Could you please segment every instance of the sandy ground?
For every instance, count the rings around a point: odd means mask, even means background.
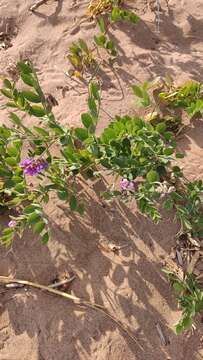
[[[138,341],[137,346],[109,319],[97,311],[80,307],[57,297],[34,290],[20,290],[8,292],[0,297],[0,360],[170,360],[203,360],[203,344],[201,340],[203,326],[199,323],[197,331],[177,337],[174,334],[173,327],[180,317],[173,294],[161,270],[162,264],[174,243],[174,236],[178,228],[171,218],[166,217],[160,225],[156,226],[139,214],[134,206],[115,203],[104,208],[94,192],[96,186],[101,189],[105,185],[101,182],[90,189],[86,195],[87,201],[91,204],[84,219],[56,206],[55,198],[47,208],[52,230],[52,239],[47,246],[43,246],[27,232],[22,240],[16,240],[11,251],[0,249],[0,274],[31,280],[48,285],[60,271],[72,270],[77,276],[70,289],[72,294],[94,301],[104,306],[121,321],[129,325]],[[112,33],[120,49],[120,63],[118,67],[118,73],[125,97],[121,100],[121,92],[117,80],[110,70],[103,77],[103,107],[113,114],[123,114],[129,112],[136,112],[130,87],[134,83],[169,73],[179,82],[188,78],[200,80],[203,68],[202,63],[203,5],[202,0],[169,1],[169,11],[164,0],[161,1],[162,7],[160,34],[155,33],[154,14],[147,5],[147,1],[139,0],[131,3],[143,20],[136,26],[122,25]],[[94,26],[86,22],[77,25],[84,14],[87,2],[80,0],[50,0],[47,5],[41,6],[35,15],[28,12],[29,6],[33,4],[33,0],[0,0],[0,33],[8,26],[13,36],[10,49],[0,51],[0,72],[2,76],[6,75],[10,66],[20,58],[31,58],[35,65],[43,88],[54,95],[60,104],[53,110],[63,124],[80,124],[80,112],[86,110],[86,94],[78,95],[74,89],[70,89],[64,98],[58,87],[67,85],[67,80],[63,72],[69,68],[65,57],[69,43],[80,38],[90,40],[95,31]],[[197,121],[179,140],[179,146],[186,156],[183,162],[186,173],[191,179],[203,177],[203,129],[201,121]],[[98,244],[101,240],[129,246],[122,249],[118,255],[98,249]],[[164,331],[170,342],[166,347],[162,345],[156,330],[156,322],[161,323]],[[110,119],[103,113],[98,129],[101,130]],[[6,113],[2,111],[1,122],[6,122]],[[0,222],[8,222],[5,216]]]

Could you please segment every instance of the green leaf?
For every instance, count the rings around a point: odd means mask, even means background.
[[[9,233],[9,234],[1,236],[0,238],[0,242],[6,247],[9,247],[12,243],[15,233],[13,229],[12,232]]]
[[[1,139],[2,137],[5,141],[6,140],[10,137],[11,133],[10,129],[8,129],[8,128],[4,126],[0,126],[0,133]]]
[[[175,328],[176,334],[176,335],[180,335],[184,330],[184,329],[181,323],[178,323]]]
[[[79,39],[78,42],[79,45],[82,50],[87,53],[89,52],[88,47],[86,43],[83,39]]]
[[[58,198],[63,201],[66,201],[68,198],[68,191],[66,190],[61,190],[57,192]]]
[[[177,174],[179,176],[181,172],[181,171],[180,167],[176,166],[172,166],[174,167],[172,169],[176,176]]]
[[[120,8],[118,7],[113,7],[111,14],[111,21],[115,22],[120,20],[121,19]]]
[[[166,128],[166,124],[164,122],[160,122],[162,123],[157,124],[156,129],[157,132],[161,133],[161,134],[165,132]]]
[[[12,228],[5,228],[5,230],[4,228],[2,232],[3,234],[4,235],[9,235],[13,233],[14,231],[14,229]]]
[[[45,244],[49,241],[49,234],[47,231],[42,237],[42,243]]]
[[[77,208],[77,212],[82,216],[84,214],[85,208],[84,204],[80,203],[82,204],[79,204]]]
[[[33,227],[33,233],[36,234],[40,234],[45,227],[45,223],[42,221],[40,221],[36,223]]]
[[[15,184],[11,179],[7,179],[9,180],[6,180],[4,184],[5,184],[5,188],[10,189],[14,187],[15,185]]]
[[[61,152],[66,160],[69,162],[71,161],[72,162],[77,162],[77,153],[75,153],[75,150],[71,147],[73,146],[66,146],[62,152],[61,150]]]
[[[189,316],[182,319],[182,325],[184,329],[184,330],[189,329],[192,327],[192,318],[190,318]]]
[[[58,135],[64,135],[65,132],[61,126],[55,123],[48,122],[50,123],[48,123],[49,127],[50,128],[51,128],[53,132],[57,134]]]
[[[19,192],[19,193],[23,194],[25,190],[25,187],[23,183],[18,183],[15,187],[15,191]]]
[[[183,197],[177,192],[172,192],[171,195],[172,199],[176,202],[177,201],[182,201],[183,199]]]
[[[11,89],[13,88],[11,83],[8,79],[4,79],[3,84],[6,88]]]
[[[8,98],[13,99],[13,96],[11,91],[7,89],[2,89],[0,90],[2,94]]]
[[[42,201],[47,204],[49,201],[49,194],[45,194],[43,197]]]
[[[143,98],[142,105],[145,107],[149,106],[151,102],[150,99],[149,94],[148,96],[147,90],[146,92],[143,88]]]
[[[7,149],[7,151],[8,155],[12,157],[17,157],[15,156],[19,155],[19,149],[17,147],[13,146],[9,146]]]
[[[36,132],[44,137],[45,137],[49,136],[49,132],[42,128],[34,126],[33,128]]]
[[[100,98],[99,91],[99,87],[97,83],[93,82],[91,82],[90,85],[90,93],[93,98],[97,100],[101,99]]]
[[[41,221],[41,213],[40,213],[37,211],[36,211],[32,213],[31,214],[28,218],[27,223],[29,225],[35,224],[35,223],[39,222],[40,219]]]
[[[17,166],[17,162],[16,158],[12,157],[9,157],[5,158],[6,163],[11,166]]]
[[[89,134],[87,130],[83,128],[76,128],[75,130],[75,134],[79,140],[84,141],[89,137]]]
[[[163,135],[164,137],[167,141],[171,141],[171,140],[173,137],[173,133],[168,131],[166,133],[165,131]]]
[[[37,105],[33,105],[35,106],[30,107],[29,113],[32,115],[36,116],[37,117],[42,117],[46,115],[46,110],[43,108]]]
[[[94,125],[93,119],[92,118],[90,114],[88,113],[84,113],[81,115],[81,119],[84,126],[88,129],[92,126]]]
[[[22,202],[22,198],[20,197],[14,197],[13,199],[9,201],[9,206],[15,206],[15,207],[21,204]]]
[[[31,91],[22,91],[22,93],[23,97],[27,99],[27,100],[32,102],[35,103],[41,103],[41,99],[39,95]]]
[[[73,212],[74,211],[77,209],[77,200],[75,196],[73,194],[70,198],[69,203],[70,208]]]
[[[184,154],[182,153],[177,152],[176,154],[176,158],[180,158],[180,159],[184,158]]]
[[[94,35],[94,40],[97,46],[104,48],[107,40],[106,36],[103,34],[95,36]]]
[[[88,100],[88,106],[91,113],[94,118],[97,118],[98,116],[97,110],[97,106],[94,98],[93,97],[89,97]]]
[[[171,210],[173,207],[173,201],[171,199],[167,199],[164,203],[164,208],[167,210]]]
[[[164,150],[164,155],[169,156],[173,154],[174,150],[174,148],[173,147],[169,147]]]
[[[15,103],[15,102],[10,101],[6,103],[6,106],[9,107],[14,108],[18,108],[18,107]]]
[[[136,85],[133,85],[132,88],[135,95],[140,98],[143,98],[143,93],[142,88]]]
[[[140,20],[139,16],[138,16],[132,12],[129,12],[129,18],[128,16],[129,21],[133,23],[134,24],[135,24]]]
[[[9,116],[11,120],[15,125],[20,126],[22,124],[22,120],[14,113],[10,113]]]
[[[3,177],[10,177],[12,174],[10,171],[4,168],[0,167],[0,176]]]
[[[203,109],[203,101],[202,99],[198,99],[197,101],[196,99],[196,102],[191,104],[191,105],[186,108],[187,113],[190,115],[190,119],[191,118],[196,114],[201,113]]]
[[[157,172],[153,170],[152,170],[148,172],[146,176],[146,177],[148,181],[148,182],[152,183],[154,182],[158,182],[159,180],[159,176],[158,172]]]
[[[121,195],[122,193],[119,191],[106,191],[101,194],[103,198],[107,201],[109,201],[116,197]]]
[[[109,49],[109,51],[112,56],[116,56],[117,54],[117,50],[116,50],[114,42],[111,40],[107,41],[105,47],[108,51]]]
[[[185,289],[183,285],[182,286],[179,282],[175,282],[173,285],[173,287],[176,293],[180,293]]]
[[[13,141],[12,146],[16,148],[18,151],[21,150],[22,146],[22,140],[21,139],[17,139]]]
[[[115,133],[114,129],[110,128],[106,128],[103,133],[101,137],[101,141],[106,144],[108,144],[111,140],[115,139],[116,135],[116,131]]]
[[[13,182],[17,184],[18,183],[22,182],[23,181],[22,177],[18,176],[13,176],[12,179]]]
[[[60,137],[60,143],[63,145],[69,145],[73,146],[73,142],[72,135],[69,133],[67,133],[67,134]]]
[[[29,86],[34,87],[34,80],[31,74],[22,73],[21,76],[21,78],[25,84]]]
[[[18,93],[17,100],[16,102],[18,106],[21,110],[24,110],[25,109],[25,105],[27,105],[24,98],[21,93]]]
[[[98,24],[101,32],[104,33],[105,33],[105,25],[104,18],[101,16],[100,16],[97,21],[98,21]]]
[[[31,74],[33,72],[31,66],[28,64],[24,62],[18,62],[18,63],[17,65],[20,71],[25,74]]]
[[[38,204],[34,205],[29,205],[25,207],[23,211],[25,213],[23,214],[28,214],[33,213],[37,208],[37,210],[41,209],[40,205],[36,205]]]

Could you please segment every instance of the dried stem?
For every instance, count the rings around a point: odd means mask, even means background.
[[[33,12],[39,7],[44,4],[46,4],[48,0],[38,0],[35,4],[31,6],[29,10]]]
[[[13,279],[4,276],[0,276],[0,283],[7,284],[15,283],[16,284],[20,284],[49,292],[50,293],[60,296],[66,299],[71,301],[76,304],[86,306],[93,309],[101,312],[115,323],[130,337],[132,341],[138,345],[142,350],[144,350],[135,337],[131,333],[126,325],[120,322],[117,318],[110,314],[108,312],[104,306],[88,301],[84,300],[73,295],[71,295],[65,292],[43,285],[25,280]]]
[[[50,285],[49,284],[49,288],[56,288],[60,286],[65,285],[72,282],[72,281],[76,278],[74,274],[73,276],[67,279],[62,280],[57,282]]]

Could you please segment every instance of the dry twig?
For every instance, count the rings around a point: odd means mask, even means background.
[[[53,284],[49,285],[49,288],[55,288],[59,287],[63,285],[66,285],[72,282],[76,277],[74,274],[73,276],[72,276],[69,278],[64,279],[60,281],[54,282]]]
[[[46,291],[55,295],[61,296],[62,297],[73,302],[74,303],[79,305],[88,307],[101,312],[115,323],[130,337],[132,341],[138,345],[141,349],[142,351],[144,350],[142,346],[138,343],[137,339],[131,333],[126,325],[120,322],[117,318],[110,314],[108,312],[104,306],[88,301],[84,300],[73,295],[71,295],[67,293],[47,286],[32,282],[24,280],[14,279],[4,276],[0,276],[0,283],[4,284],[4,285],[13,283],[18,284],[20,284],[42,290]]]
[[[167,346],[170,342],[169,341],[164,334],[161,327],[159,323],[156,323],[156,326],[157,332],[163,345]]]
[[[32,12],[33,12],[39,7],[44,4],[46,4],[48,0],[38,0],[35,4],[31,6],[29,10]]]

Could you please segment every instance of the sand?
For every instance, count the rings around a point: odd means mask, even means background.
[[[197,318],[198,330],[177,337],[174,333],[174,325],[180,317],[175,298],[164,275],[161,271],[162,265],[175,242],[174,237],[178,229],[178,224],[174,223],[173,218],[166,217],[157,227],[138,212],[135,205],[115,203],[104,207],[94,192],[95,187],[101,188],[105,185],[100,182],[87,191],[86,197],[89,203],[84,219],[58,206],[54,197],[46,210],[50,220],[52,237],[47,246],[42,246],[39,240],[27,232],[22,240],[16,240],[11,250],[0,249],[0,275],[9,275],[49,285],[60,272],[73,271],[76,277],[70,288],[70,293],[105,306],[109,312],[128,325],[137,339],[137,345],[113,322],[100,312],[73,304],[57,297],[37,290],[27,289],[11,290],[0,297],[0,360],[184,360],[199,360],[203,358],[202,327],[201,320]],[[103,107],[112,115],[118,114],[135,113],[136,109],[130,85],[170,73],[178,83],[189,78],[200,81],[203,68],[202,63],[203,5],[202,0],[169,1],[169,10],[164,0],[160,1],[162,8],[160,34],[156,33],[155,19],[152,0],[149,7],[147,0],[130,1],[142,20],[136,27],[126,24],[114,29],[113,34],[120,51],[120,63],[117,71],[125,95],[121,101],[121,92],[118,81],[110,70],[103,78]],[[83,18],[87,2],[80,0],[50,0],[46,5],[42,5],[34,15],[27,10],[33,4],[33,0],[0,0],[0,32],[8,28],[11,35],[11,46],[0,51],[0,73],[3,78],[13,69],[12,65],[20,58],[31,58],[36,68],[44,91],[55,96],[59,104],[53,111],[62,124],[80,125],[80,113],[86,110],[87,95],[82,87],[80,97],[74,88],[70,88],[63,97],[60,87],[67,86],[67,77],[63,74],[69,67],[66,57],[68,47],[73,40],[84,38],[89,42],[95,32],[94,25],[86,22],[77,25]],[[179,148],[187,154],[183,161],[185,172],[190,179],[203,178],[203,129],[201,121],[196,121],[179,140]],[[118,245],[127,245],[116,255],[97,246],[101,240]],[[167,346],[162,345],[156,329],[156,322],[160,323],[170,342]],[[98,128],[99,132],[109,121],[109,117],[103,112]],[[1,110],[1,122],[7,123],[6,110]],[[8,222],[7,216],[1,216],[1,224]],[[0,105],[5,101],[1,97]]]

